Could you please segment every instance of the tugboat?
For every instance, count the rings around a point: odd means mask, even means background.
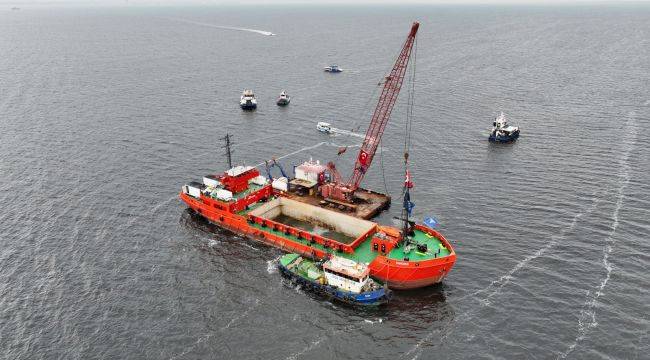
[[[257,101],[252,90],[244,90],[244,91],[240,99],[240,107],[244,110],[252,110],[256,109],[257,105]]]
[[[276,103],[279,106],[285,106],[289,104],[291,99],[286,93],[287,92],[283,90],[279,96]]]
[[[339,73],[343,71],[338,65],[331,65],[324,68],[325,73],[326,72],[335,73]]]
[[[504,114],[501,112],[495,119],[493,123],[493,127],[489,137],[489,142],[507,143],[516,140],[519,136],[520,132],[519,127],[512,126],[508,124]]]
[[[278,266],[281,274],[285,277],[309,290],[314,291],[335,300],[354,305],[384,305],[390,300],[391,292],[388,288],[369,277],[370,270],[367,265],[337,256],[333,256],[328,260],[321,264],[291,252],[281,257]]]
[[[326,122],[318,122],[316,127],[318,131],[325,133],[331,133],[331,124]]]

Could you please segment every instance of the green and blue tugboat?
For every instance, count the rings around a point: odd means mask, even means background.
[[[281,274],[285,277],[307,289],[336,300],[355,305],[382,305],[389,301],[391,292],[388,288],[369,277],[370,270],[366,265],[341,257],[333,256],[322,264],[311,260],[294,253],[290,253],[281,257],[278,266]]]

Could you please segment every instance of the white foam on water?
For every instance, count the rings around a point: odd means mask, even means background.
[[[243,242],[239,243],[239,244],[249,248],[250,249],[255,251],[259,251],[261,250],[255,247],[255,246],[248,244],[246,242]]]
[[[324,141],[316,144],[304,147],[284,155],[275,158],[276,160],[280,160],[297,154],[306,151],[315,149],[324,145],[338,147],[344,147],[351,148],[360,147],[360,144],[345,145],[341,145]],[[263,166],[266,162],[261,162],[253,167],[259,167]]]
[[[276,158],[276,160],[280,160],[285,158],[299,153],[305,151],[317,148],[327,143],[327,142],[324,141],[310,146],[304,147],[302,148],[292,152]],[[266,163],[262,162],[254,166],[257,167],[261,166],[265,164]]]
[[[180,18],[164,17],[164,19],[196,25],[213,28],[225,30],[229,30],[249,32],[258,34],[266,36],[272,36],[277,35],[269,31],[254,29],[238,27],[217,25]]]
[[[596,328],[598,324],[596,316],[596,311],[598,304],[598,299],[602,296],[610,278],[613,270],[613,266],[609,261],[609,257],[616,242],[615,234],[620,224],[619,217],[620,211],[623,205],[624,197],[624,191],[630,181],[630,172],[629,157],[634,148],[636,142],[637,132],[634,112],[629,112],[626,124],[626,139],[624,142],[624,150],[619,161],[620,165],[619,174],[620,181],[616,194],[616,204],[612,216],[612,223],[610,231],[606,237],[603,252],[602,264],[605,270],[605,273],[598,286],[592,291],[587,291],[585,301],[582,307],[578,321],[578,330],[576,338],[569,346],[566,351],[558,355],[557,359],[563,359],[573,352],[579,343],[587,337],[591,329]]]
[[[280,256],[278,256],[278,257],[272,260],[268,260],[267,263],[267,271],[269,274],[273,274],[278,272],[277,266],[280,258]]]
[[[472,311],[466,313],[459,317],[454,319],[453,323],[462,323],[473,318],[480,309],[491,304],[490,299],[494,296],[500,293],[501,289],[510,283],[516,273],[526,268],[531,261],[542,256],[549,250],[556,246],[567,234],[574,229],[580,218],[593,212],[602,199],[599,196],[600,192],[596,192],[592,194],[593,199],[591,205],[586,210],[576,214],[568,226],[563,229],[558,235],[552,237],[551,241],[531,255],[527,256],[519,262],[505,274],[493,281],[486,287],[461,297],[457,301],[487,293],[483,298],[479,299],[480,307],[476,308]],[[418,359],[424,349],[423,345],[430,341],[441,330],[436,330],[429,333],[400,357],[403,358],[413,354],[412,359]],[[450,330],[438,339],[443,340],[453,332]]]
[[[170,357],[169,360],[179,359],[183,357],[202,343],[206,341],[215,335],[219,332],[226,330],[232,326],[235,323],[245,317],[254,309],[261,303],[259,299],[255,299],[255,303],[246,310],[237,316],[233,318],[224,326],[212,333],[199,337],[191,346],[187,347],[184,351],[180,353]]]
[[[320,345],[326,340],[332,337],[338,337],[337,335],[350,331],[358,331],[366,324],[373,325],[384,321],[380,318],[375,321],[368,320],[364,320],[357,325],[353,324],[348,325],[341,328],[336,328],[327,330],[320,336],[311,342],[304,348],[297,352],[290,355],[285,358],[287,360],[295,360],[310,351],[316,348]]]
[[[208,246],[212,248],[215,248],[219,243],[219,242],[213,239],[210,239],[208,242]]]
[[[335,128],[331,128],[331,132],[337,134],[362,138],[362,139],[366,137],[364,136],[366,135],[358,133],[346,130]]]

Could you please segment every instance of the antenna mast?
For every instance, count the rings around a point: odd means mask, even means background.
[[[231,145],[233,145],[232,141],[231,143],[231,137],[233,136],[227,133],[223,138],[225,142],[225,146],[221,147],[226,149],[226,153],[223,155],[226,155],[228,164],[228,169],[232,169],[233,168],[232,161],[232,154]]]

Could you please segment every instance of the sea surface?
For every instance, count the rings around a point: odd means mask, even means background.
[[[650,5],[586,5],[582,6],[281,7],[69,8],[47,6],[0,11],[0,359],[431,359],[492,358],[575,359],[647,359],[650,349]],[[413,91],[415,100],[410,154],[416,219],[434,215],[459,255],[456,265],[442,285],[398,294],[386,309],[362,310],[334,304],[283,283],[275,268],[280,251],[224,231],[190,215],[177,196],[181,185],[226,168],[222,136],[233,134],[235,162],[256,165],[275,156],[287,169],[307,159],[334,160],[344,174],[349,174],[360,138],[353,135],[328,136],[315,131],[319,120],[355,133],[364,133],[377,98],[379,83],[392,65],[414,20],[420,21]],[[409,86],[405,86],[364,186],[398,196],[403,180],[402,158]],[[494,145],[486,141],[493,118],[501,110],[523,133],[515,144]],[[256,112],[242,112],[237,106],[242,89],[253,88],[260,103]],[[288,108],[277,107],[274,100],[283,88],[293,97]],[[400,208],[398,201],[377,220],[389,224]],[[321,68],[334,62],[346,70],[339,74],[325,74]],[[335,155],[340,145],[351,146],[340,159]]]

